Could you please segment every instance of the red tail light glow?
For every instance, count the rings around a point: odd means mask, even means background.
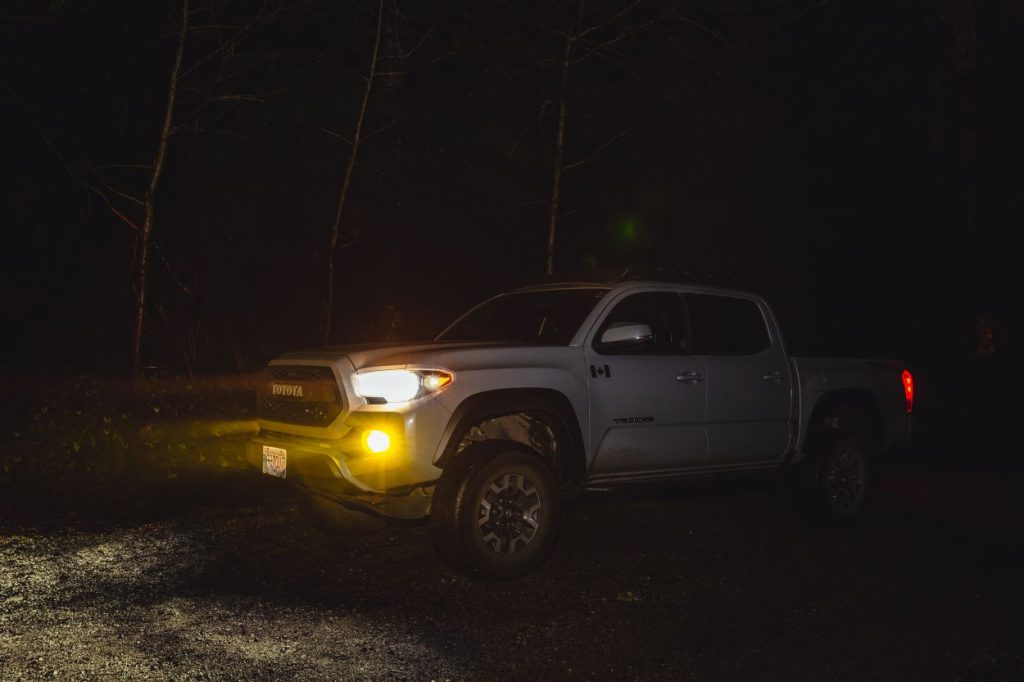
[[[910,371],[905,369],[902,373],[902,381],[905,398],[905,410],[908,415],[912,413],[913,409],[914,395],[914,382],[913,377]]]

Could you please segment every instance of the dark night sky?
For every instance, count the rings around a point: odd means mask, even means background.
[[[566,173],[558,257],[561,272],[635,264],[667,265],[764,292],[781,308],[800,350],[887,353],[928,365],[951,353],[969,357],[977,315],[994,313],[1010,325],[1011,233],[1024,223],[1022,55],[1024,15],[1019,3],[810,1],[673,3],[652,1],[636,9],[630,27],[670,9],[709,28],[715,35],[680,20],[656,21],[615,46],[616,63],[592,56],[572,71],[567,161],[586,158],[607,139],[627,131],[586,165]],[[346,219],[361,226],[360,237],[339,259],[336,341],[379,336],[388,305],[400,311],[404,337],[427,337],[459,310],[507,285],[542,273],[561,41],[577,3],[439,4],[389,10],[384,53],[402,52],[433,28],[398,76],[380,80],[371,100],[367,130],[383,129],[362,147]],[[203,314],[204,371],[252,368],[286,348],[315,344],[321,335],[326,241],[348,148],[318,128],[351,129],[370,47],[376,4],[313,1],[258,29],[240,46],[227,91],[266,93],[265,102],[214,104],[172,140],[156,216],[157,258],[146,354],[149,362],[174,367],[175,350],[167,330]],[[12,369],[123,372],[129,363],[132,235],[77,177],[97,182],[88,165],[147,163],[153,156],[177,27],[177,3],[6,3],[0,30],[0,131],[3,147],[3,363]],[[102,177],[136,193],[143,181],[136,171],[112,170]],[[587,24],[614,16],[624,2],[590,2]],[[187,83],[186,102],[211,83],[215,70],[201,67]],[[224,23],[246,18],[254,3],[221,3]],[[187,43],[186,68],[211,48],[208,34]]]

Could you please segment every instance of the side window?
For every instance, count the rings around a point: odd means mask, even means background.
[[[725,296],[690,294],[689,299],[693,319],[695,352],[704,355],[727,354],[755,354],[769,347],[770,341],[764,318],[757,304],[750,300]]]
[[[683,296],[673,292],[644,292],[630,295],[616,304],[603,323],[598,331],[597,340],[608,328],[633,324],[647,324],[655,336],[653,344],[633,353],[658,355],[669,354],[688,354],[691,345]]]

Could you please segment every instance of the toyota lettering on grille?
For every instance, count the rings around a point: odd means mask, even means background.
[[[276,396],[295,397],[299,398],[303,397],[303,389],[302,385],[292,384],[285,384],[271,383],[271,395]]]

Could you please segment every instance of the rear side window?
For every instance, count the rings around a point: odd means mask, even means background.
[[[725,296],[690,294],[689,298],[694,329],[695,353],[704,355],[727,354],[755,354],[769,347],[770,341],[764,318],[757,304],[750,300]]]

